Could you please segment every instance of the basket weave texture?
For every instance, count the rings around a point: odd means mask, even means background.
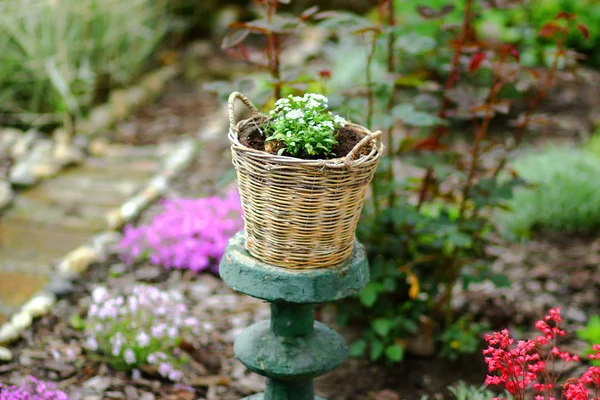
[[[259,112],[253,104],[241,93],[233,92],[229,98],[230,139],[233,162],[236,172],[244,216],[244,229],[246,249],[256,258],[272,265],[293,269],[321,268],[340,264],[351,256],[356,228],[368,186],[378,165],[382,151],[381,132],[373,133],[360,125],[346,124],[364,137],[346,157],[326,160],[307,160],[285,156],[280,156],[247,147],[238,141],[238,135],[249,124],[261,126],[268,118]],[[238,122],[235,117],[234,106],[236,99],[241,100],[252,112],[252,117]]]

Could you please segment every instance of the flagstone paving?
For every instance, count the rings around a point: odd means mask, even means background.
[[[66,253],[89,241],[92,236],[108,228],[106,214],[111,210],[119,207],[129,198],[144,186],[158,170],[161,159],[165,152],[165,146],[143,146],[139,147],[109,146],[103,156],[89,157],[82,165],[68,169],[56,176],[18,194],[13,205],[2,217],[0,228],[0,325],[13,312],[47,284],[51,277],[54,267]]]

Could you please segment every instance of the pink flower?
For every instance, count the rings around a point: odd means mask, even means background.
[[[195,272],[203,271],[209,268],[216,269],[227,245],[228,239],[243,227],[242,211],[239,196],[237,190],[232,190],[223,198],[215,196],[197,199],[177,199],[162,201],[164,211],[155,217],[149,225],[136,227],[127,226],[124,231],[124,236],[119,245],[121,256],[125,262],[131,263],[145,256],[152,264],[164,266],[164,268],[189,269]]]

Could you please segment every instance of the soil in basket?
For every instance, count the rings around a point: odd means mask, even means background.
[[[354,128],[349,126],[338,128],[336,138],[338,143],[334,148],[333,154],[328,159],[339,158],[346,156],[360,141],[365,136]],[[245,146],[256,150],[265,151],[265,137],[263,134],[263,128],[257,124],[248,124],[239,131],[239,142]],[[360,155],[368,155],[372,149],[372,145],[368,144],[361,150]],[[284,155],[290,156],[285,151]]]

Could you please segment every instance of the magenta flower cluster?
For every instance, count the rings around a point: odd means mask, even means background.
[[[33,377],[29,377],[21,386],[6,386],[0,383],[0,400],[69,400],[69,397],[63,392],[57,389],[53,383],[40,381]]]
[[[123,238],[119,245],[121,255],[125,261],[130,263],[147,258],[153,265],[160,265],[166,268],[187,269],[197,272],[211,268],[215,271],[227,245],[228,239],[243,227],[242,211],[239,196],[237,190],[232,190],[224,198],[217,196],[195,199],[175,199],[163,201],[164,211],[155,217],[149,225],[136,227],[126,226]]]
[[[181,293],[172,291],[162,291],[150,285],[136,285],[128,296],[109,292],[105,287],[96,287],[92,293],[92,300],[85,323],[86,348],[91,351],[96,351],[105,355],[114,367],[131,371],[143,365],[153,367],[159,375],[176,382],[182,381],[183,375],[178,367],[186,361],[179,351],[179,345],[183,336],[187,334],[199,335],[202,327],[198,319],[191,316]]]

